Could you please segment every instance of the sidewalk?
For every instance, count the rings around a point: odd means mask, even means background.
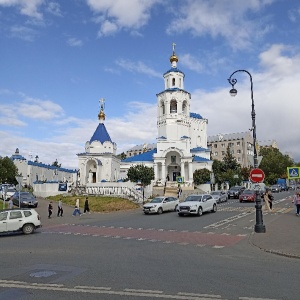
[[[265,224],[266,228],[266,233],[257,233],[253,232],[250,237],[250,243],[266,252],[280,255],[293,258],[300,258],[300,236],[299,232],[300,228],[300,216],[297,217],[294,209],[287,213],[279,214],[274,218],[269,223]]]

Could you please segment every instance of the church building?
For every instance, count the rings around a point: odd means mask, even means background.
[[[104,111],[104,101],[102,102],[100,112],[98,116],[100,122],[90,141],[86,142],[84,153],[78,154],[79,162],[80,180],[80,184],[95,183],[103,181],[116,181],[127,178],[127,171],[132,166],[140,164],[154,168],[155,178],[155,182],[179,182],[183,184],[193,185],[193,174],[195,170],[205,168],[211,171],[212,167],[212,162],[210,159],[210,149],[207,148],[207,128],[208,120],[204,118],[199,114],[190,111],[191,99],[191,94],[184,89],[184,83],[185,75],[181,70],[177,68],[178,58],[175,52],[175,44],[173,44],[173,51],[170,58],[171,68],[163,74],[164,82],[164,90],[157,94],[157,134],[156,143],[140,145],[135,147],[140,149],[137,155],[130,156],[121,161],[117,158],[116,154],[117,146],[111,139],[104,125],[105,116]],[[146,145],[151,145],[150,150]]]

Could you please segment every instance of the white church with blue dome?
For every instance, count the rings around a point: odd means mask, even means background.
[[[155,177],[154,184],[158,182],[165,185],[166,181],[177,183],[178,180],[184,186],[193,187],[193,174],[195,170],[205,168],[211,171],[212,167],[212,160],[210,160],[210,151],[207,147],[207,128],[208,120],[204,118],[199,114],[190,111],[191,98],[191,94],[184,89],[184,82],[185,74],[177,68],[178,58],[175,52],[175,44],[173,44],[173,52],[170,58],[171,68],[163,74],[164,80],[164,90],[157,94],[157,132],[156,145],[154,144],[151,149],[147,149],[147,144],[140,146],[141,150],[139,154],[128,157],[121,161],[116,154],[117,148],[116,144],[111,139],[104,125],[105,116],[104,111],[104,101],[102,101],[99,116],[99,124],[90,141],[86,142],[84,153],[78,154],[80,178],[80,184],[85,185],[89,183],[96,183],[106,181],[116,181],[127,178],[127,171],[131,166],[142,164],[154,168]]]

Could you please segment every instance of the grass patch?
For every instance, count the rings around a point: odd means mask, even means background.
[[[126,199],[116,197],[112,197],[88,196],[89,203],[89,207],[91,212],[111,212],[118,211],[131,210],[136,209],[140,207],[139,205],[130,201]],[[55,195],[57,196],[52,196],[45,198],[52,201],[57,203],[61,199],[63,203],[71,206],[75,208],[76,199],[80,199],[80,207],[83,211],[86,196],[67,196]]]

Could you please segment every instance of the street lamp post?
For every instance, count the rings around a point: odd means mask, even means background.
[[[251,103],[252,110],[251,108],[252,127],[251,129],[253,133],[254,161],[254,168],[258,168],[257,150],[256,147],[256,129],[255,116],[256,116],[255,112],[253,94],[253,82],[251,74],[246,70],[237,70],[231,74],[228,80],[229,84],[233,87],[232,88],[229,93],[233,97],[237,95],[237,91],[234,87],[237,82],[238,81],[234,78],[231,77],[236,73],[240,72],[244,72],[248,74],[250,78],[251,88],[251,97],[252,105]],[[258,233],[262,233],[266,232],[265,225],[263,224],[262,207],[261,202],[261,198],[258,190],[256,190],[256,206],[255,204],[256,212],[256,217],[255,232]]]

